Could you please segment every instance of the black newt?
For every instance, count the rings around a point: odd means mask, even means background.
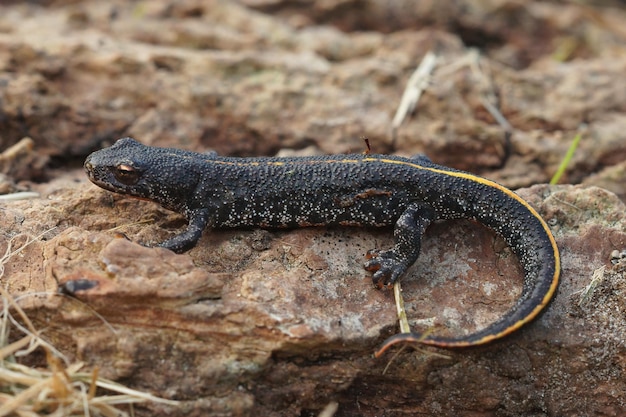
[[[519,259],[524,271],[522,294],[515,305],[500,319],[480,331],[459,337],[441,337],[416,333],[402,333],[389,338],[378,353],[399,342],[415,342],[447,348],[480,345],[508,335],[535,318],[551,299],[557,287],[560,273],[560,256],[555,240],[546,224],[533,208],[513,192],[494,182],[468,173],[437,165],[424,156],[409,158],[367,154],[274,158],[269,157],[253,158],[220,157],[215,153],[203,154],[176,149],[145,146],[131,138],[122,138],[111,147],[94,152],[88,156],[84,164],[89,180],[106,190],[154,201],[166,208],[184,214],[190,223],[185,231],[159,245],[179,253],[195,246],[205,227],[220,228],[250,227],[277,228],[336,225],[357,226],[394,226],[395,246],[390,250],[370,252],[364,268],[373,272],[373,282],[380,286],[393,284],[419,256],[422,234],[432,221],[462,218],[476,220],[501,235]]]

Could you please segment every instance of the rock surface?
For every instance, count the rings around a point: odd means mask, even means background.
[[[625,179],[626,139],[626,61],[622,3],[584,4],[533,2],[429,2],[345,1],[336,2],[159,0],[145,3],[79,1],[5,2],[0,13],[0,150],[21,143],[2,155],[3,191],[39,191],[40,198],[0,202],[1,247],[20,248],[30,237],[35,239],[3,262],[2,281],[53,345],[70,357],[101,368],[101,375],[182,403],[179,408],[147,403],[136,408],[137,415],[236,416],[316,416],[329,403],[338,402],[337,416],[456,415],[537,416],[622,415],[626,410],[625,260],[610,255],[626,249]],[[561,249],[563,278],[555,300],[537,321],[502,342],[478,349],[449,352],[408,350],[376,360],[371,355],[380,342],[397,330],[392,293],[375,289],[362,266],[365,251],[392,245],[390,230],[332,229],[206,232],[197,247],[182,256],[136,243],[157,244],[184,226],[184,219],[153,204],[108,193],[88,183],[79,165],[88,152],[129,134],[148,144],[240,155],[334,153],[365,150],[361,137],[368,137],[374,152],[425,153],[437,162],[479,173],[515,188],[548,182],[577,132],[584,136],[562,181],[585,186],[533,186],[519,191],[547,220]],[[503,241],[479,225],[462,221],[437,224],[428,229],[422,255],[402,283],[412,327],[458,335],[485,326],[505,312],[519,294],[521,279],[518,263]],[[437,52],[440,61],[416,109],[391,140],[391,121],[408,78],[428,49]],[[485,106],[485,99],[497,108],[511,125],[508,134]]]

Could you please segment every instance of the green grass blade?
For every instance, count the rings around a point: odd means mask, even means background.
[[[557,184],[565,171],[577,148],[582,136],[579,132],[573,140],[566,154],[558,168],[556,172],[550,181],[551,185]]]

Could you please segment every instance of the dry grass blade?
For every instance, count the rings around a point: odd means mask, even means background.
[[[34,374],[31,372],[22,372],[10,369],[8,367],[4,367],[9,364],[2,364],[5,365],[0,368],[0,381],[8,383],[8,384],[29,386],[37,383],[41,380],[43,376],[39,373]]]
[[[14,412],[20,407],[27,405],[28,401],[41,394],[43,390],[51,384],[51,379],[45,379],[37,382],[10,399],[0,407],[0,417],[6,416],[10,413]]]
[[[423,58],[420,64],[409,79],[399,105],[392,122],[392,142],[396,142],[397,130],[407,115],[413,111],[422,93],[428,86],[430,75],[435,67],[437,62],[437,58],[435,54],[429,51]]]
[[[20,200],[29,199],[39,198],[41,194],[34,192],[14,192],[16,193],[6,194],[0,195],[0,201],[16,201]]]
[[[396,306],[399,323],[400,331],[403,333],[410,333],[411,331],[406,314],[402,292],[400,282],[397,280],[393,287]]]
[[[0,349],[0,360],[3,360],[10,355],[14,354],[17,351],[27,346],[32,342],[33,338],[32,336],[28,335],[8,345],[4,346]]]
[[[178,401],[164,399],[147,393],[131,389],[109,380],[98,378],[96,382],[97,387],[107,389],[107,390],[123,394],[125,395],[102,397],[96,397],[92,399],[93,403],[120,403],[120,399],[123,398],[125,403],[149,401],[157,402],[162,404],[175,405],[179,404]],[[74,374],[72,379],[80,381],[91,381],[91,374],[86,373]]]

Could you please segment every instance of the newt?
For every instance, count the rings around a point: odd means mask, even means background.
[[[372,279],[379,287],[393,285],[418,258],[423,233],[433,221],[465,218],[477,221],[502,236],[520,261],[524,276],[521,295],[513,307],[499,319],[482,330],[456,337],[403,333],[387,338],[378,354],[397,343],[414,342],[446,348],[465,347],[484,344],[506,336],[534,319],[550,301],[558,286],[560,271],[560,256],[555,240],[546,223],[529,204],[512,191],[490,180],[465,172],[435,164],[422,154],[411,158],[371,154],[355,154],[303,157],[268,157],[246,158],[218,156],[215,152],[203,154],[179,149],[150,147],[128,137],[120,139],[112,146],[89,154],[84,164],[88,178],[95,184],[110,191],[156,202],[165,208],[183,214],[188,220],[187,229],[158,245],[179,253],[195,246],[205,228],[293,228],[315,226],[393,226],[395,243],[391,249],[369,251],[364,267],[373,273]]]

